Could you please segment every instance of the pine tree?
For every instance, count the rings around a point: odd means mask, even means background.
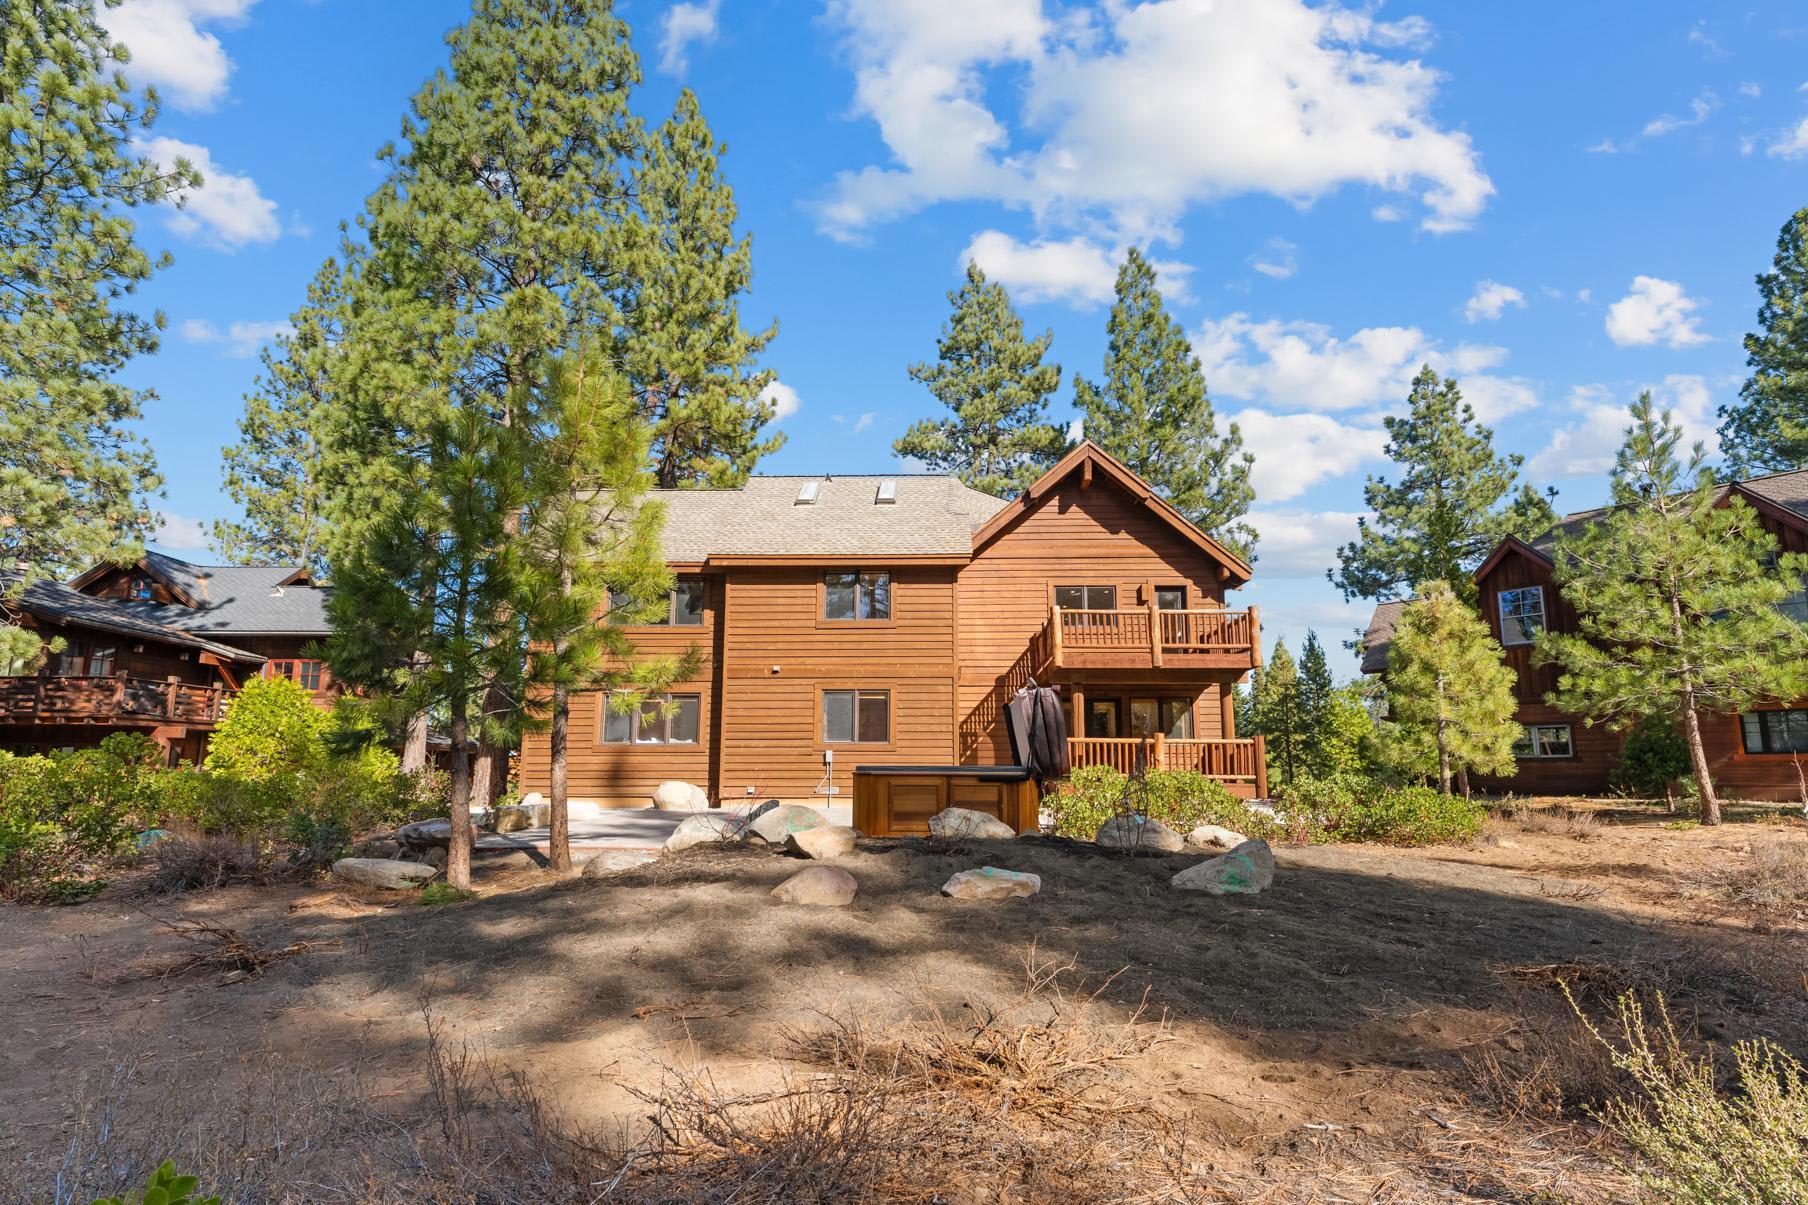
[[[1808,464],[1808,207],[1795,212],[1781,229],[1771,272],[1756,276],[1761,299],[1758,319],[1760,330],[1746,335],[1744,342],[1751,374],[1741,390],[1741,405],[1720,408],[1722,448],[1731,469],[1740,475],[1801,468]]]
[[[1308,732],[1301,683],[1295,661],[1283,642],[1277,638],[1272,655],[1251,683],[1250,721],[1249,732],[1264,736],[1270,775],[1283,785],[1290,785],[1305,769]]]
[[[1359,523],[1358,539],[1338,549],[1339,568],[1326,573],[1346,598],[1402,598],[1418,582],[1445,580],[1466,599],[1474,596],[1473,572],[1504,535],[1531,538],[1556,520],[1548,501],[1528,486],[1514,492],[1523,457],[1495,454],[1492,430],[1477,423],[1454,378],[1441,378],[1428,366],[1423,366],[1411,386],[1408,415],[1384,419],[1389,438],[1385,453],[1402,471],[1398,483],[1371,475],[1364,489],[1365,503],[1376,519]]]
[[[751,286],[751,237],[735,238],[736,207],[732,191],[721,177],[719,159],[725,148],[711,133],[693,93],[682,90],[674,112],[647,143],[635,180],[638,207],[626,230],[628,283],[623,309],[621,360],[652,426],[652,453],[656,482],[662,489],[689,484],[732,486],[744,481],[758,460],[784,444],[782,432],[765,433],[776,408],[761,396],[774,374],[753,367],[777,328],[751,333],[742,329],[737,301]]]
[[[1179,323],[1170,316],[1157,289],[1155,268],[1133,247],[1116,277],[1116,299],[1107,323],[1108,342],[1102,386],[1075,377],[1075,402],[1084,417],[1084,434],[1149,482],[1185,516],[1240,557],[1251,557],[1257,536],[1244,519],[1255,498],[1250,476],[1253,457],[1244,451],[1240,431],[1234,422],[1221,437],[1201,367]]]
[[[948,295],[953,311],[938,340],[938,361],[911,365],[909,377],[925,385],[953,417],[919,420],[893,446],[897,455],[915,458],[935,470],[952,473],[974,489],[1008,498],[1021,492],[1066,451],[1068,441],[1062,429],[1048,421],[1048,398],[1060,386],[1061,366],[1042,363],[1052,341],[1052,331],[1030,341],[1002,285],[989,282],[976,263],[968,263],[964,285]]]
[[[185,161],[165,171],[134,154],[132,144],[146,133],[158,112],[154,92],[139,102],[115,64],[130,60],[126,48],[112,44],[97,22],[92,0],[37,0],[9,5],[0,17],[0,122],[8,144],[0,159],[0,566],[53,577],[100,560],[130,561],[156,522],[147,501],[162,486],[150,450],[130,431],[150,393],[121,384],[115,376],[134,355],[155,351],[164,319],[115,307],[169,260],[154,260],[135,245],[131,208],[183,197],[201,179]]]
[[[1301,705],[1308,731],[1315,733],[1321,728],[1330,709],[1336,685],[1326,654],[1314,631],[1309,630],[1301,652],[1299,667]]]
[[[1575,633],[1546,632],[1538,642],[1538,656],[1556,663],[1561,671],[1551,705],[1624,728],[1655,715],[1681,724],[1700,794],[1702,824],[1718,824],[1721,813],[1701,733],[1700,715],[1737,713],[1760,701],[1808,695],[1808,631],[1776,609],[1808,572],[1808,556],[1782,554],[1749,505],[1717,488],[1699,443],[1680,460],[1681,432],[1668,412],[1658,413],[1647,392],[1631,408],[1632,421],[1612,474],[1612,510],[1598,522],[1559,542],[1554,553],[1556,581],[1579,618]]]
[[[322,433],[332,395],[332,374],[343,336],[342,269],[329,258],[308,287],[308,302],[292,316],[291,329],[262,352],[263,371],[253,391],[246,395],[238,443],[223,450],[225,489],[245,513],[241,522],[216,521],[212,529],[215,546],[230,563],[300,565],[323,577],[326,571],[325,535],[327,490]]]
[[[639,706],[645,695],[694,676],[701,663],[701,651],[693,647],[686,655],[637,659],[624,627],[595,620],[612,591],[636,600],[665,599],[674,581],[660,549],[661,504],[644,500],[649,483],[646,426],[631,392],[618,376],[600,369],[600,357],[575,354],[558,362],[550,390],[553,422],[548,437],[535,442],[527,474],[524,632],[530,652],[529,679],[541,689],[530,696],[531,719],[548,724],[550,763],[550,861],[554,870],[570,870],[568,794],[569,700],[574,690],[611,691],[618,705]]]
[[[1407,754],[1398,759],[1412,764],[1429,754],[1435,761],[1441,791],[1451,794],[1453,777],[1471,770],[1493,774],[1508,774],[1514,766],[1513,747],[1524,731],[1516,720],[1517,703],[1513,691],[1514,676],[1481,616],[1443,580],[1422,583],[1416,601],[1404,610],[1390,646],[1387,686],[1390,714]]]

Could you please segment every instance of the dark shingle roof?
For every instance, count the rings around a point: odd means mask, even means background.
[[[972,489],[949,475],[754,476],[738,489],[653,490],[648,496],[665,504],[666,516],[661,538],[667,560],[684,563],[702,562],[713,556],[914,555],[963,555],[971,552],[973,532],[1008,504],[1005,500]],[[895,502],[881,505],[874,500],[881,482],[895,484]],[[814,503],[799,505],[799,489],[812,481],[818,486]]]
[[[1379,602],[1372,616],[1361,642],[1362,654],[1360,672],[1366,675],[1384,674],[1388,665],[1388,655],[1392,638],[1401,617],[1412,600]]]
[[[1739,483],[1742,488],[1756,496],[1808,519],[1808,468],[1749,479]]]
[[[323,636],[331,632],[326,613],[327,589],[301,585],[282,585],[300,572],[294,567],[206,566],[151,552],[144,558],[152,571],[198,603],[193,608],[177,603],[164,604],[123,600],[120,605],[152,621],[188,631],[234,635],[280,635]]]
[[[264,657],[161,623],[114,600],[92,597],[56,582],[34,581],[17,598],[7,600],[9,605],[53,623],[79,625],[119,635],[154,640],[179,646],[200,649],[235,661],[259,663]]]

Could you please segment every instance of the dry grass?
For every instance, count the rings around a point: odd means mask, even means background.
[[[1691,885],[1702,892],[1738,903],[1762,907],[1774,907],[1808,902],[1808,843],[1787,838],[1755,839],[1750,854],[1742,860],[1718,866],[1697,877]]]
[[[197,918],[162,922],[163,931],[179,937],[192,946],[188,952],[168,958],[149,960],[137,969],[136,978],[165,978],[199,972],[220,973],[222,986],[255,977],[271,964],[288,958],[340,948],[343,943],[338,939],[319,941],[296,941],[280,947],[273,947],[242,936],[233,930]]]
[[[1574,809],[1562,806],[1536,807],[1524,804],[1510,804],[1499,811],[1499,818],[1512,822],[1525,832],[1566,836],[1581,841],[1592,840],[1600,835],[1600,820],[1595,812]]]
[[[235,883],[270,884],[282,876],[286,869],[273,865],[252,847],[226,836],[172,836],[156,842],[149,850],[149,872],[142,881],[143,889],[149,894],[170,894],[198,890],[212,890]]]

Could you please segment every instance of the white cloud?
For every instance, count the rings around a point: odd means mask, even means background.
[[[1323,578],[1326,568],[1336,563],[1335,550],[1356,537],[1359,513],[1331,511],[1278,511],[1257,509],[1246,517],[1258,533],[1259,576]]]
[[[293,326],[287,321],[260,322],[234,321],[224,332],[207,319],[186,319],[178,327],[179,333],[184,340],[195,343],[222,345],[223,354],[233,358],[247,358],[279,336],[293,333]]]
[[[670,74],[682,74],[688,66],[688,52],[692,44],[707,44],[714,41],[718,31],[718,18],[721,0],[695,0],[671,5],[661,19],[660,70]]]
[[[96,17],[114,40],[125,43],[132,58],[125,71],[133,85],[153,85],[179,109],[196,112],[211,109],[226,95],[232,65],[217,36],[199,27],[206,24],[232,25],[241,21],[257,0],[126,0],[116,8],[95,4]]]
[[[1287,240],[1277,237],[1269,239],[1263,249],[1249,257],[1250,264],[1257,272],[1274,279],[1288,279],[1295,275],[1298,269],[1296,245]]]
[[[792,387],[783,383],[775,378],[762,388],[758,396],[760,401],[772,404],[774,408],[773,421],[780,421],[798,412],[802,403],[798,392]]]
[[[1246,409],[1230,417],[1239,427],[1246,449],[1255,456],[1252,478],[1258,500],[1265,505],[1290,500],[1318,483],[1350,473],[1366,461],[1379,458],[1386,441],[1385,432],[1378,428],[1349,426],[1322,414],[1278,415],[1255,409]]]
[[[1762,88],[1758,82],[1746,81],[1738,84],[1738,91],[1741,96],[1751,99],[1759,98],[1762,94]]]
[[[1192,340],[1214,394],[1262,403],[1272,409],[1300,409],[1325,413],[1363,408],[1395,412],[1403,409],[1414,376],[1423,364],[1456,378],[1480,420],[1486,423],[1538,404],[1536,388],[1523,378],[1498,374],[1508,357],[1507,349],[1495,345],[1463,343],[1448,348],[1415,326],[1362,328],[1347,338],[1338,338],[1328,326],[1307,322],[1271,320],[1256,322],[1237,312],[1221,320],[1205,320]]]
[[[859,433],[871,427],[876,420],[877,415],[873,412],[862,412],[852,424],[852,433]]]
[[[1105,249],[1081,237],[1063,241],[1041,240],[1025,244],[1000,231],[987,230],[977,234],[960,256],[960,265],[975,262],[988,277],[1006,286],[1017,299],[1026,303],[1060,299],[1094,303],[1108,302],[1112,297],[1117,267]]]
[[[842,174],[819,213],[825,230],[839,237],[942,200],[996,200],[1084,230],[1103,222],[1113,242],[1168,237],[1189,204],[1247,192],[1275,194],[1302,205],[1351,183],[1419,199],[1426,229],[1449,231],[1470,225],[1494,190],[1466,134],[1441,128],[1431,114],[1441,76],[1416,57],[1390,57],[1381,51],[1423,44],[1428,28],[1419,20],[1385,23],[1362,11],[1295,0],[1156,0],[1136,5],[1110,3],[1049,21],[1039,0],[913,0],[832,0],[855,73],[854,111],[875,121],[893,162]],[[988,68],[1010,78],[1022,100],[1017,128],[990,108]]]
[[[1690,102],[1690,116],[1681,118],[1667,112],[1648,122],[1641,131],[1642,137],[1660,137],[1680,129],[1701,124],[1720,106],[1719,98],[1709,89],[1703,92]]]
[[[1526,302],[1520,289],[1491,280],[1482,280],[1476,287],[1476,291],[1465,304],[1464,311],[1465,321],[1472,324],[1478,321],[1498,319],[1509,305],[1523,308]]]
[[[1766,152],[1768,156],[1789,159],[1801,158],[1808,155],[1808,118],[1804,118],[1793,130],[1786,131],[1769,145]]]
[[[207,147],[159,136],[136,145],[137,150],[168,170],[177,158],[185,159],[203,175],[202,187],[184,192],[180,210],[171,203],[170,227],[180,235],[199,238],[223,250],[235,250],[247,244],[272,242],[282,234],[276,203],[263,196],[253,178],[225,171],[213,163]]]
[[[152,541],[163,548],[185,551],[202,550],[209,548],[210,539],[207,529],[200,521],[160,509],[156,514],[158,525]]]
[[[1577,420],[1555,432],[1549,445],[1530,459],[1526,467],[1527,478],[1534,481],[1604,475],[1611,470],[1630,421],[1627,399],[1605,385],[1584,385],[1572,390],[1566,407]],[[1702,441],[1711,455],[1717,448],[1716,408],[1711,390],[1703,377],[1691,374],[1673,374],[1649,388],[1660,407],[1672,411],[1688,442]]]
[[[1643,275],[1634,277],[1629,294],[1609,306],[1605,321],[1606,332],[1617,346],[1649,346],[1661,343],[1673,349],[1706,343],[1712,338],[1698,329],[1695,313],[1701,303],[1688,296],[1680,283]]]
[[[1585,148],[1586,153],[1595,154],[1618,154],[1622,148],[1610,136],[1595,144]]]

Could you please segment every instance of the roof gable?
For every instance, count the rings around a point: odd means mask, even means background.
[[[972,535],[972,552],[977,553],[1041,505],[1055,488],[1072,475],[1079,474],[1085,489],[1098,479],[1129,494],[1189,544],[1219,564],[1219,576],[1231,586],[1246,584],[1252,577],[1251,567],[1191,522],[1164,499],[1147,482],[1092,441],[1083,441],[1041,476],[1015,500],[1002,508]]]

